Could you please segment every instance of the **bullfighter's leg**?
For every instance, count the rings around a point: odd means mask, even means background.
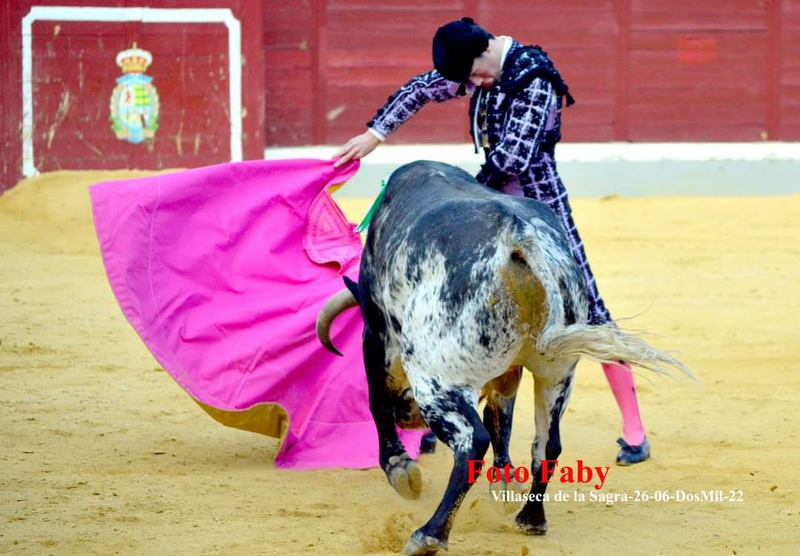
[[[486,399],[483,422],[489,433],[494,454],[493,465],[498,468],[502,469],[509,465],[510,471],[508,475],[503,474],[504,478],[508,476],[512,477],[510,482],[506,483],[504,479],[495,483],[490,483],[490,490],[493,494],[493,500],[504,500],[504,503],[493,506],[499,508],[502,513],[511,513],[519,507],[519,503],[514,502],[515,496],[503,496],[502,492],[509,490],[513,492],[522,494],[526,488],[524,483],[519,483],[513,479],[513,467],[509,454],[509,444],[511,436],[513,413],[518,387],[521,381],[522,373],[522,366],[512,366],[505,374],[487,383],[482,392]]]
[[[540,378],[535,378],[535,412],[536,434],[532,449],[532,465],[533,483],[531,489],[531,496],[516,518],[516,523],[525,533],[533,535],[544,535],[548,529],[542,500],[555,466],[550,464],[546,468],[546,481],[542,475],[543,460],[556,461],[561,452],[560,423],[571,393],[575,366],[574,363],[563,379],[554,383],[548,383]]]
[[[365,325],[363,346],[364,360],[367,377],[371,412],[376,425],[379,439],[379,462],[393,488],[405,499],[415,499],[419,497],[422,489],[422,479],[420,470],[408,454],[398,435],[395,423],[396,399],[388,383],[389,378],[385,339],[385,334],[381,334],[369,325]]]
[[[634,379],[628,363],[621,362],[617,364],[602,364],[603,370],[622,415],[624,439],[618,439],[621,448],[617,457],[617,463],[624,466],[642,462],[650,457],[650,446],[640,414]],[[543,165],[539,171],[544,171],[544,176],[556,175],[556,182],[552,185],[560,194],[547,204],[554,209],[569,237],[573,255],[582,272],[587,288],[589,307],[589,324],[600,325],[613,321],[600,293],[585,251],[585,247],[575,224],[566,191],[560,179],[547,165]],[[539,198],[537,191],[529,191],[535,198]]]
[[[650,457],[650,446],[640,414],[634,377],[629,363],[621,361],[615,364],[603,363],[602,367],[621,413],[623,420],[624,437],[617,440],[621,448],[616,460],[617,464],[624,466],[642,462]]]
[[[490,443],[490,437],[478,414],[478,392],[470,387],[443,388],[435,378],[422,385],[414,384],[415,396],[422,412],[431,428],[438,438],[453,450],[454,463],[444,496],[432,518],[411,536],[404,549],[405,555],[432,555],[440,549],[447,548],[449,535],[455,515],[468,491],[472,485],[468,481],[470,464],[468,460],[483,460]],[[472,464],[479,469],[482,465],[476,462]]]

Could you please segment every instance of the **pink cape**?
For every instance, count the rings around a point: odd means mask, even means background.
[[[283,438],[275,463],[280,468],[369,467],[378,465],[377,433],[371,416],[361,348],[362,320],[357,309],[343,312],[333,325],[332,338],[345,357],[338,357],[325,350],[315,336],[315,319],[324,302],[343,287],[342,276],[356,277],[362,249],[360,238],[331,197],[329,189],[356,174],[358,162],[335,169],[329,160],[283,160],[226,164],[169,174],[97,184],[90,188],[94,219],[107,276],[124,315],[162,366],[210,415],[226,425]],[[417,457],[421,431],[402,433],[410,456]]]

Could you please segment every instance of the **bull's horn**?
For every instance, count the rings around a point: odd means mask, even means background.
[[[347,289],[343,289],[329,299],[321,309],[318,315],[316,323],[316,333],[320,341],[326,349],[342,357],[342,354],[333,344],[330,337],[330,328],[333,322],[338,315],[345,310],[359,305],[353,294]]]

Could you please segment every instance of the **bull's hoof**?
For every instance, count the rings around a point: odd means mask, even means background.
[[[424,533],[421,528],[412,535],[406,544],[403,553],[406,556],[433,556],[441,549],[447,550],[448,546],[448,542]]]
[[[387,477],[391,485],[404,499],[411,500],[419,498],[422,488],[422,475],[420,470],[416,463],[404,452],[402,455],[390,457],[388,461],[389,465],[386,471]]]
[[[420,454],[430,454],[435,453],[437,441],[436,435],[432,432],[428,432],[421,438],[420,445]]]
[[[494,510],[502,515],[508,515],[518,510],[524,501],[524,495],[528,489],[528,485],[518,482],[512,478],[510,482],[500,481],[496,483],[489,483],[489,487],[492,504]]]
[[[541,536],[546,534],[548,529],[547,522],[535,525],[529,524],[523,524],[517,522],[518,527],[524,534],[532,536]]]
[[[515,522],[518,528],[525,534],[535,536],[545,535],[548,529],[547,522],[545,518],[543,509],[526,506],[516,517]]]

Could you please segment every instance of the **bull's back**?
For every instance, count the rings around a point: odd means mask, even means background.
[[[463,256],[465,249],[473,246],[483,257],[486,246],[494,240],[500,232],[509,228],[515,218],[527,222],[538,220],[555,229],[563,231],[561,224],[549,208],[535,200],[507,195],[490,189],[478,183],[472,175],[454,166],[434,161],[417,161],[398,168],[387,183],[383,201],[370,229],[368,243],[379,244],[383,250],[391,252],[407,240],[417,243],[431,242],[437,245],[440,251],[457,250],[459,257]]]
[[[539,217],[545,219],[552,225],[561,226],[549,208],[535,200],[507,195],[486,187],[478,183],[472,175],[460,168],[444,163],[432,161],[417,161],[402,166],[394,171],[387,184],[382,210],[393,211],[393,221],[400,226],[407,225],[415,222],[422,212],[438,209],[442,205],[469,201],[480,202],[497,202],[505,206],[506,210],[528,218]]]
[[[472,176],[460,169],[442,163],[420,161],[402,167],[395,171],[386,187],[385,197],[371,225],[362,267],[365,285],[373,290],[370,296],[397,322],[402,323],[410,309],[423,318],[428,310],[441,314],[444,327],[453,327],[463,318],[468,324],[484,323],[486,329],[499,330],[511,336],[519,332],[519,325],[529,333],[542,327],[549,313],[547,305],[557,292],[548,296],[545,291],[548,281],[551,290],[558,290],[557,279],[542,275],[543,270],[549,271],[538,246],[539,236],[554,244],[547,247],[552,251],[560,249],[561,260],[568,266],[573,263],[566,238],[556,218],[548,208],[535,201],[501,194],[478,184]],[[487,334],[482,334],[480,340],[485,343]]]

